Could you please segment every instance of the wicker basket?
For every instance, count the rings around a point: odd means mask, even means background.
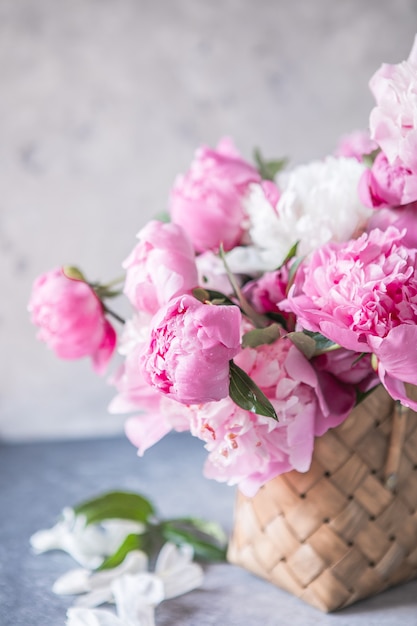
[[[404,581],[417,577],[417,414],[393,402],[382,387],[378,387],[368,398],[357,407],[343,424],[317,439],[311,469],[306,473],[290,472],[267,483],[253,499],[238,495],[235,514],[235,524],[228,555],[230,562],[239,565],[297,596],[320,610],[327,612],[338,609]]]

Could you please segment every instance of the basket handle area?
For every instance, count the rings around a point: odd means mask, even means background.
[[[395,491],[398,480],[398,473],[401,456],[407,428],[407,422],[410,410],[398,401],[395,404],[392,419],[392,427],[388,451],[384,472],[385,485],[388,490]]]

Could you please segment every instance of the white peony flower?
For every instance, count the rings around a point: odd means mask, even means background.
[[[299,241],[298,254],[305,255],[329,241],[345,241],[358,235],[363,228],[372,211],[364,206],[359,200],[357,191],[359,180],[365,168],[363,164],[352,158],[342,158],[328,157],[322,161],[316,161],[295,168],[290,172],[281,174],[278,180],[278,186],[281,192],[277,205],[273,207],[267,199],[261,186],[253,184],[245,204],[250,221],[249,233],[253,247],[257,252],[259,264],[256,271],[270,271],[277,268],[283,261],[294,242]],[[235,263],[228,257],[229,266],[234,267]],[[250,258],[257,258],[252,250]],[[242,255],[242,251],[238,251],[234,254]]]

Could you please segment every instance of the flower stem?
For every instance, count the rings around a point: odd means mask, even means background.
[[[125,319],[123,318],[118,314],[103,303],[103,306],[104,312],[111,316],[119,322],[119,323],[124,324],[126,323]]]

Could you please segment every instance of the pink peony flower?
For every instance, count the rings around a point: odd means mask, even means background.
[[[358,130],[342,136],[336,149],[335,156],[340,157],[354,158],[358,161],[362,161],[364,156],[369,154],[376,150],[378,146],[370,137],[369,131],[362,130]]]
[[[375,208],[404,205],[417,200],[417,176],[403,166],[397,165],[390,165],[384,153],[380,152],[377,156],[371,169],[365,170],[359,182],[358,190],[360,199],[363,204],[371,208]]]
[[[321,372],[326,372],[342,383],[355,386],[358,391],[365,392],[369,391],[379,384],[379,379],[372,366],[371,357],[369,353],[359,357],[358,353],[341,348],[323,353],[314,358],[311,362],[316,372],[320,379]]]
[[[385,208],[375,211],[368,222],[367,229],[368,232],[376,228],[382,230],[386,230],[390,225],[394,226],[400,231],[404,232],[403,243],[407,248],[417,248],[417,201],[397,208]]]
[[[260,176],[256,169],[240,157],[230,140],[224,138],[215,150],[205,147],[198,150],[188,172],[183,176],[178,177],[172,190],[170,200],[170,212],[172,221],[182,226],[191,238],[196,251],[218,250],[221,243],[226,251],[241,243],[245,228],[244,224],[245,216],[243,200],[251,182],[260,182]]]
[[[288,285],[288,268],[285,266],[279,270],[272,272],[266,272],[258,279],[246,283],[243,289],[244,294],[256,311],[262,314],[269,313],[281,313],[278,304],[286,298],[286,292]]]
[[[370,80],[370,86],[377,103],[370,116],[370,124],[371,136],[382,149],[391,165],[403,167],[417,175],[417,125],[415,113],[417,106],[417,36],[407,61],[395,65],[383,64]]]
[[[128,298],[136,308],[152,314],[174,297],[191,291],[198,283],[197,269],[195,263],[193,247],[185,231],[178,224],[168,224],[153,220],[149,222],[138,234],[139,242],[126,260],[123,265],[126,270],[126,277],[124,291]]]
[[[404,382],[417,384],[417,351],[405,350],[404,346],[413,345],[413,341],[417,341],[417,250],[403,246],[403,233],[391,226],[384,232],[376,229],[355,240],[344,243],[330,243],[313,253],[308,263],[297,273],[294,286],[290,290],[288,300],[281,303],[281,307],[296,314],[300,326],[312,331],[317,331],[343,347],[358,352],[374,352],[378,361],[378,372],[383,383],[394,398],[416,409],[417,404],[406,397]]]
[[[241,314],[238,307],[232,306],[203,304],[192,296],[186,295],[172,300],[155,315],[151,324],[150,338],[142,355],[142,372],[146,382],[173,399],[185,404],[192,404],[220,400],[229,394],[229,361],[240,351],[240,332]]]
[[[282,339],[272,344],[260,346],[256,349],[246,348],[235,358],[235,362],[249,374],[274,405],[279,421],[251,413],[240,408],[227,398],[215,403],[208,403],[198,407],[191,407],[191,433],[206,442],[205,446],[209,453],[204,472],[207,477],[233,484],[238,484],[243,493],[249,496],[254,495],[261,485],[279,474],[295,469],[303,473],[310,468],[315,436],[341,423],[352,409],[355,399],[348,386],[340,394],[335,393],[335,388],[329,389],[336,401],[332,414],[320,390],[318,380],[312,367],[305,357],[288,340]]]
[[[113,354],[116,344],[116,334],[114,329],[105,317],[102,304],[92,289],[86,282],[67,277],[61,268],[57,268],[38,277],[34,283],[29,304],[32,322],[40,329],[37,336],[51,348],[60,359],[77,359],[87,356],[91,357],[94,369],[99,373],[103,373]]]

